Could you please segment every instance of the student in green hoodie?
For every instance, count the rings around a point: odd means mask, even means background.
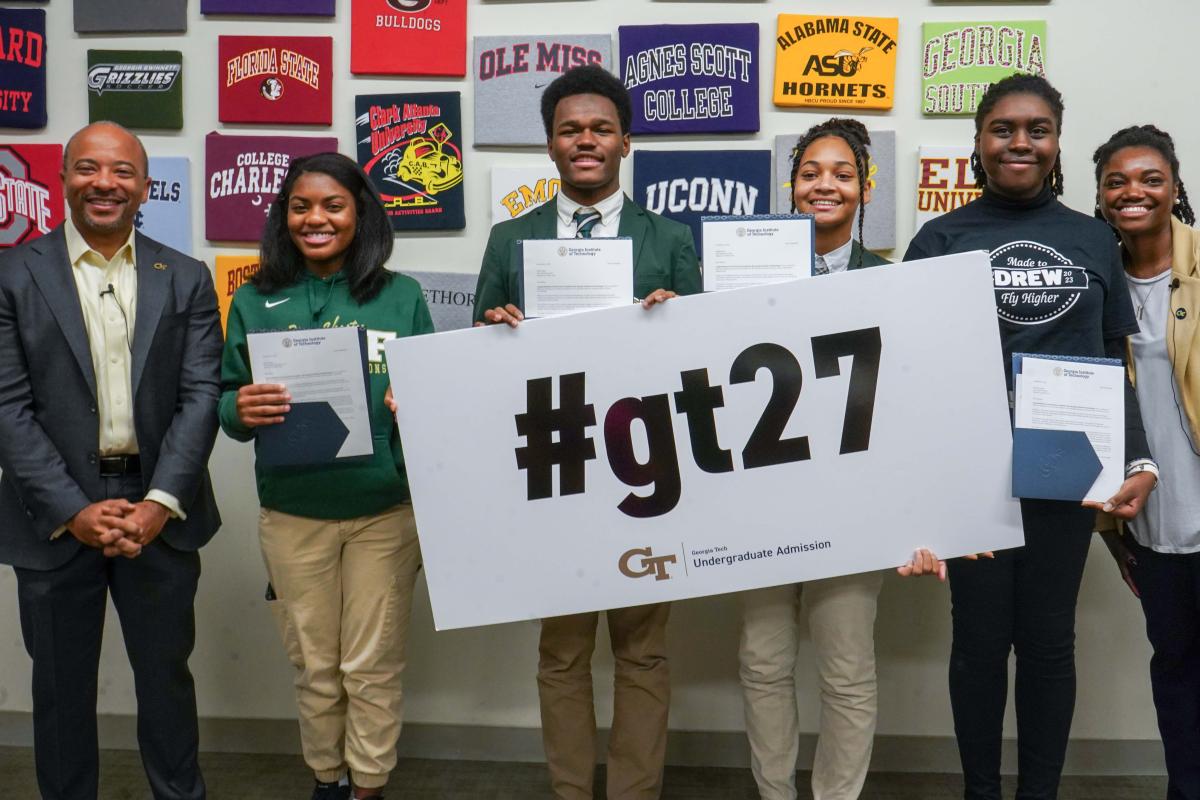
[[[254,383],[249,366],[246,332],[358,325],[366,328],[374,453],[370,461],[309,467],[255,467],[260,504],[259,536],[270,583],[268,596],[297,676],[295,681],[304,756],[316,779],[312,800],[378,799],[395,765],[402,707],[401,676],[414,582],[421,560],[398,433],[394,423],[383,345],[389,339],[432,332],[432,321],[418,283],[384,268],[393,246],[393,234],[380,201],[362,170],[350,159],[332,152],[294,160],[269,211],[261,245],[260,271],[235,293],[230,311],[222,367],[221,426],[228,435],[240,441],[253,440],[258,427],[281,423],[290,409],[286,385]]]

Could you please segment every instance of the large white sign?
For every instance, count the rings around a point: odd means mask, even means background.
[[[448,629],[707,595],[900,565],[921,545],[947,557],[1022,544],[1019,509],[1010,492],[1011,434],[989,259],[981,252],[672,300],[648,310],[631,306],[526,322],[514,330],[503,325],[390,341],[386,348],[436,626]]]

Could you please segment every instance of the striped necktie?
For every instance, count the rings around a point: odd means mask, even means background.
[[[586,239],[591,238],[591,232],[601,220],[601,214],[594,209],[586,208],[578,208],[573,215],[573,220],[576,224],[577,228],[575,238],[582,238]]]
[[[830,270],[823,256],[817,254],[814,259],[813,272],[814,275],[823,275],[830,274]]]

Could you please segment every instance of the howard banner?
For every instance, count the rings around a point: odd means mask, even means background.
[[[635,305],[553,318],[395,340],[385,344],[437,629],[448,629],[680,599],[893,567],[924,545],[944,557],[1022,545],[1019,508],[1010,491],[1011,434],[989,259],[981,252],[746,289],[678,298],[648,310]]]

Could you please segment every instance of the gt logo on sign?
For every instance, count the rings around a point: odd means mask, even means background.
[[[653,556],[652,549],[648,547],[632,549],[622,554],[618,562],[618,568],[623,575],[630,578],[639,578],[654,574],[656,581],[671,579],[666,564],[677,563],[676,555],[672,554],[661,556]],[[634,571],[631,567],[631,563],[638,555],[641,566],[640,571]]]

